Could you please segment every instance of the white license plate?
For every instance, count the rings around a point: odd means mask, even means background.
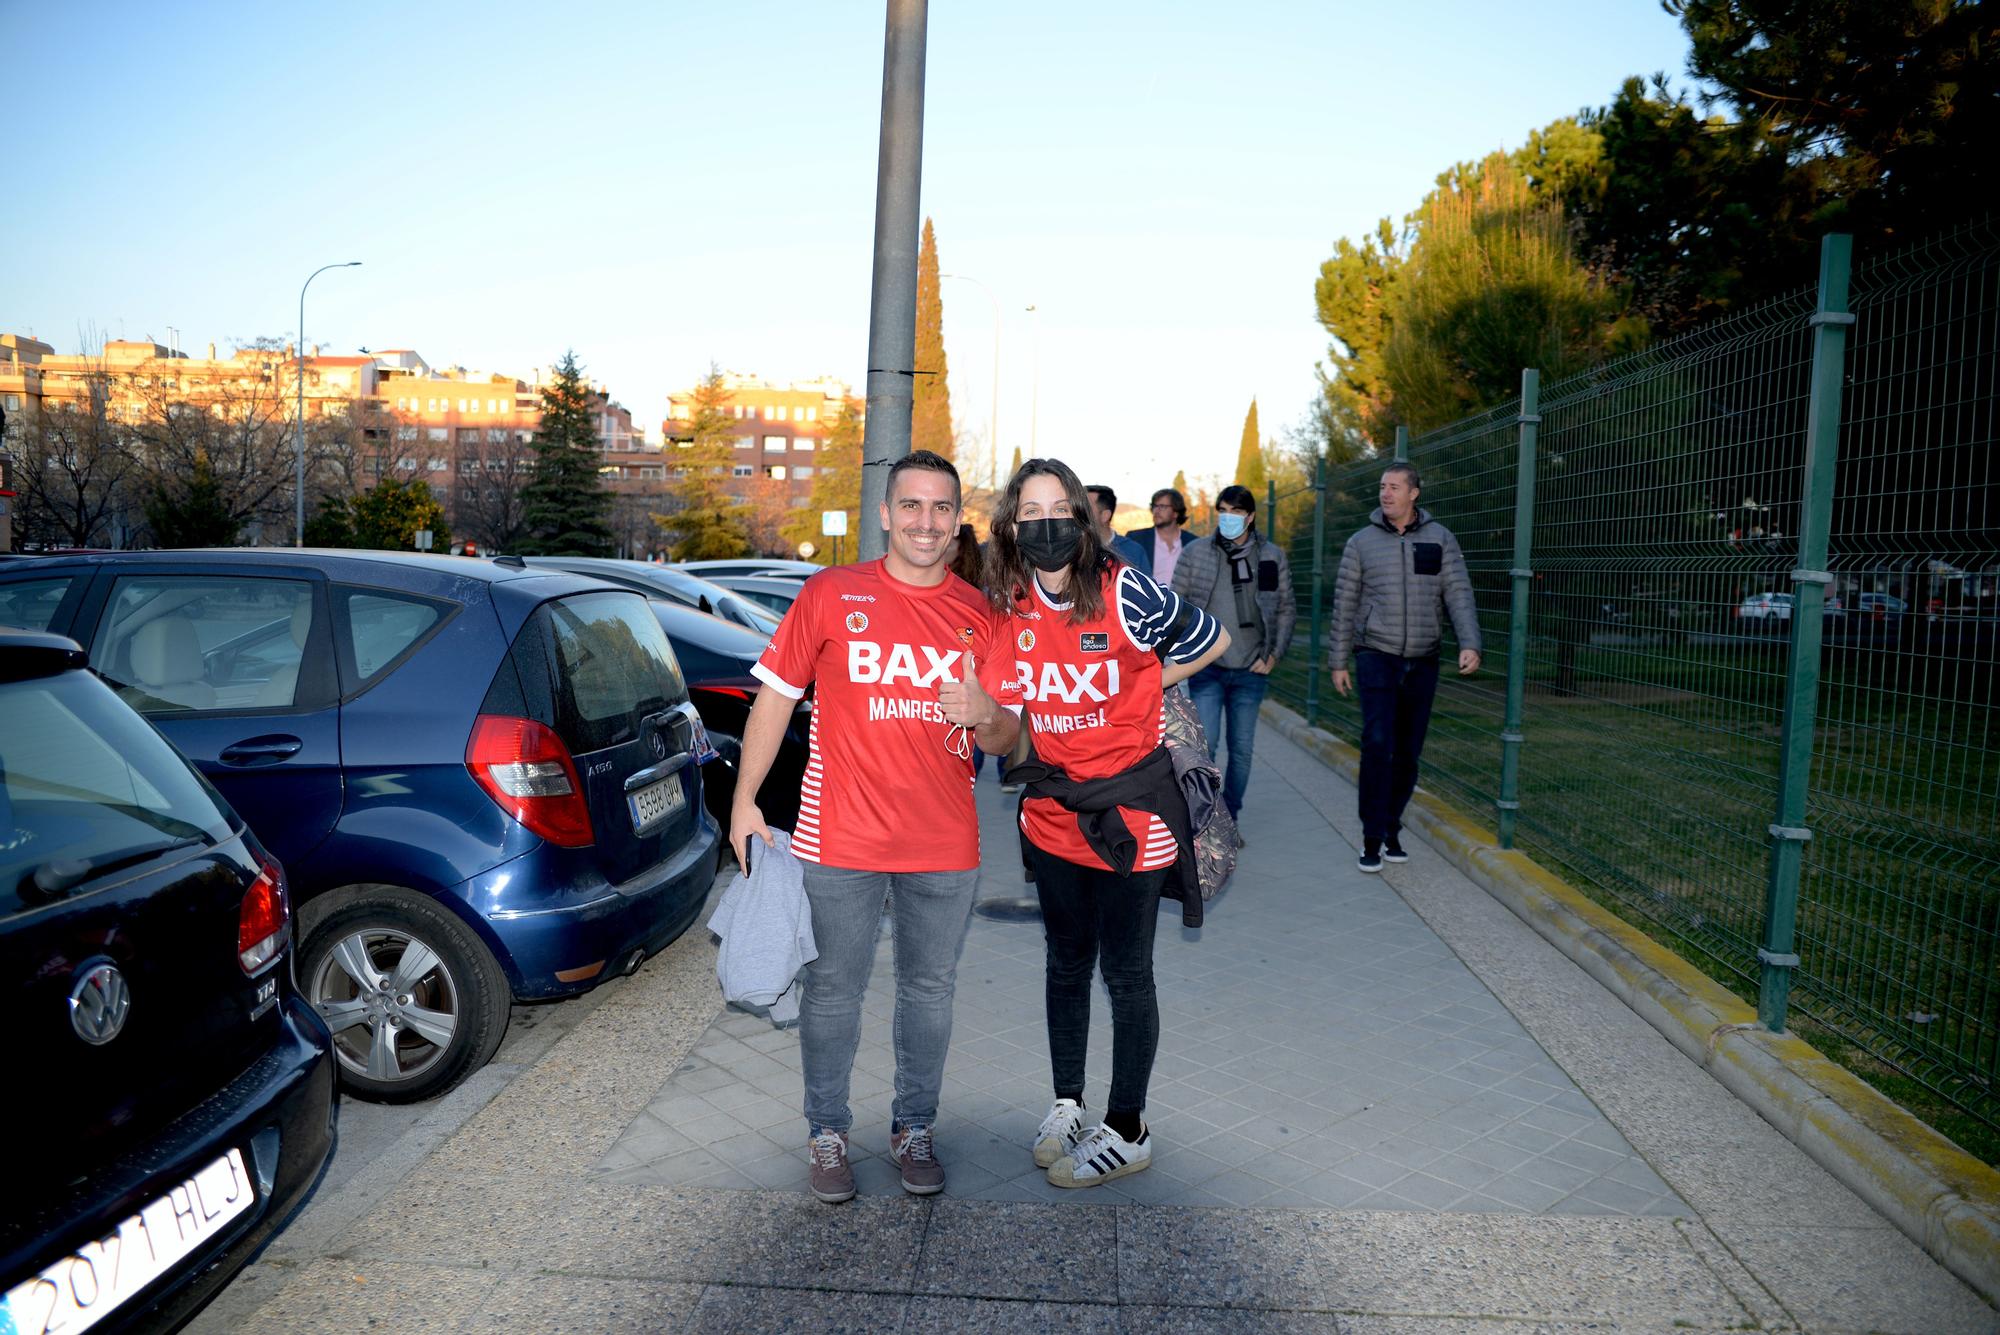
[[[89,1328],[212,1239],[254,1203],[254,1190],[240,1151],[235,1148],[118,1225],[116,1229],[10,1289],[0,1304],[0,1330],[28,1335],[71,1335]]]
[[[684,806],[686,801],[680,777],[676,775],[642,788],[629,795],[633,824],[636,833],[644,833]]]

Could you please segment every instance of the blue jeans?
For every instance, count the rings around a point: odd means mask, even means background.
[[[1363,719],[1359,792],[1359,806],[1365,843],[1379,845],[1400,833],[1402,815],[1413,793],[1439,675],[1438,657],[1407,658],[1365,649],[1355,653],[1355,676]]]
[[[1259,708],[1268,690],[1269,676],[1245,669],[1230,669],[1210,665],[1188,680],[1188,688],[1202,725],[1211,755],[1224,770],[1223,798],[1233,818],[1240,812],[1250,773]],[[1226,721],[1227,742],[1226,760],[1217,747]]]
[[[896,1067],[893,1119],[903,1127],[935,1122],[951,1030],[956,968],[969,922],[979,871],[891,873],[850,870],[804,863],[803,870],[818,957],[807,966],[801,1009],[801,1055],[805,1089],[804,1109],[811,1130],[850,1131],[853,1117],[848,1102],[852,1068],[860,1037],[862,1001],[872,969],[884,899],[893,892],[893,936],[896,989],[893,1030]]]

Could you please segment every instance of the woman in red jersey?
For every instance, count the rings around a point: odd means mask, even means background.
[[[1036,1134],[1034,1158],[1058,1187],[1088,1187],[1147,1168],[1153,1151],[1143,1112],[1160,1030],[1151,959],[1161,895],[1182,899],[1185,921],[1199,922],[1201,899],[1193,875],[1188,812],[1163,743],[1162,693],[1224,652],[1228,636],[1211,616],[1108,553],[1098,536],[1088,497],[1073,470],[1057,460],[1031,459],[1020,467],[996,510],[988,552],[987,589],[995,607],[1009,616],[1024,717],[1032,732],[1035,758],[1008,773],[1025,784],[1020,823],[1042,910],[1047,944],[1045,996],[1055,1102]],[[1113,1003],[1112,1079],[1102,1124],[1085,1128],[1082,1104],[1093,971],[1101,970]]]

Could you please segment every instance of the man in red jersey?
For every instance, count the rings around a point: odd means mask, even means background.
[[[746,726],[729,840],[741,863],[753,836],[772,842],[756,799],[797,698],[816,685],[809,758],[791,850],[803,863],[818,956],[808,967],[800,1017],[812,1192],[823,1202],[845,1201],[856,1193],[848,1155],[850,1078],[884,898],[893,897],[896,991],[894,1028],[897,1073],[890,1150],[907,1192],[932,1195],[945,1184],[931,1139],[950,1034],[956,965],[969,920],[980,864],[970,747],[1005,754],[1018,736],[1012,654],[1003,639],[1004,622],[976,589],[949,573],[944,554],[960,523],[960,484],[952,463],[929,451],[916,451],[893,465],[879,519],[888,535],[888,553],[878,561],[827,569],[808,580],[752,672],[764,683]]]

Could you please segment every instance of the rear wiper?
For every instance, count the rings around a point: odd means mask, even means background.
[[[23,877],[18,887],[18,895],[24,903],[41,904],[62,899],[79,886],[113,872],[136,865],[174,851],[204,842],[206,836],[197,834],[177,840],[90,858],[51,859]]]

